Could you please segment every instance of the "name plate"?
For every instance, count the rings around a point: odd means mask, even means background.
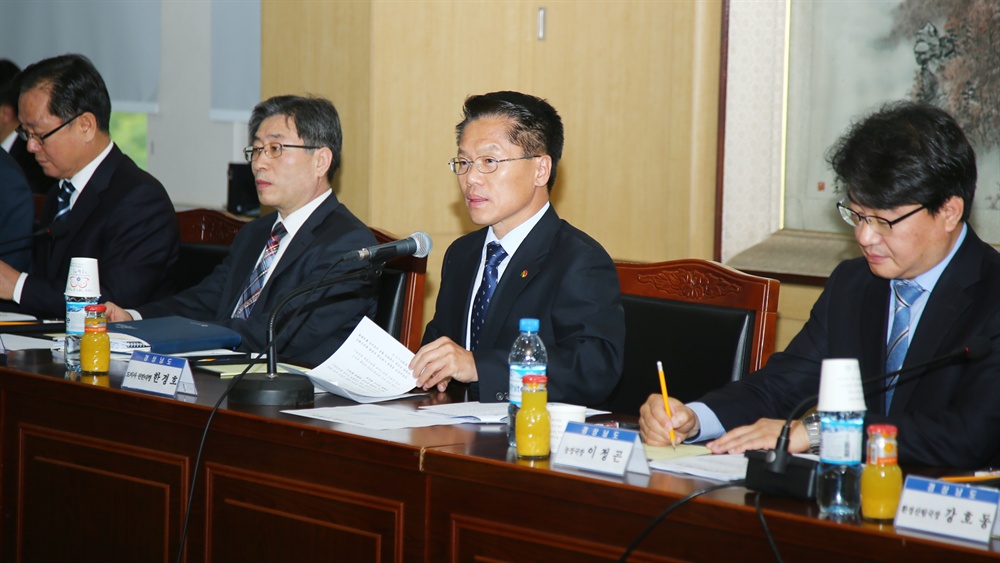
[[[906,479],[894,523],[896,527],[911,529],[961,539],[984,543],[989,541],[996,517],[1000,500],[1000,490],[988,487],[979,487],[966,484],[948,482],[910,475]]]
[[[197,390],[187,358],[169,356],[139,351],[134,351],[130,359],[121,388],[171,397],[176,397],[178,393],[189,395],[197,395]]]
[[[649,476],[650,472],[638,431],[574,422],[569,422],[558,447],[553,453],[553,464],[620,476],[624,476],[627,471]]]

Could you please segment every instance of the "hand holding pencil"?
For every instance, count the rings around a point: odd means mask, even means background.
[[[665,379],[664,373],[661,361],[657,361],[657,366],[662,397],[664,402],[664,406],[667,414],[668,419],[672,419],[672,414]],[[670,442],[673,449],[676,450],[676,436],[675,431],[672,426],[669,430]]]

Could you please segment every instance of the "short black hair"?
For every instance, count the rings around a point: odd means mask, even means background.
[[[298,134],[306,145],[329,147],[333,154],[332,162],[326,177],[330,182],[340,165],[343,136],[338,112],[332,102],[324,98],[289,95],[273,97],[261,102],[253,109],[248,127],[249,135],[249,143],[253,142],[254,137],[263,121],[272,116],[281,115],[292,119]]]
[[[948,199],[957,195],[964,200],[963,222],[968,219],[974,199],[977,177],[976,159],[974,150],[956,120],[945,111],[929,104],[903,101],[886,103],[876,112],[856,123],[830,149],[827,158],[836,175],[837,187],[844,190],[854,203],[874,209],[890,209],[909,204],[921,204],[931,213],[937,213]]]
[[[39,61],[28,66],[21,72],[19,79],[19,93],[22,94],[37,87],[50,89],[49,113],[65,121],[86,112],[90,112],[95,116],[99,130],[108,134],[110,126],[111,102],[105,82],[96,68],[88,58],[79,54],[66,54]]]
[[[0,106],[6,105],[12,107],[16,113],[17,109],[19,92],[17,86],[16,78],[21,69],[10,59],[0,59]]]
[[[549,155],[552,160],[552,164],[547,186],[550,193],[556,179],[557,164],[561,157],[564,139],[563,125],[557,111],[546,101],[537,97],[513,91],[501,91],[471,96],[466,99],[463,108],[463,120],[456,125],[457,140],[460,144],[465,126],[471,121],[486,117],[508,118],[515,123],[509,132],[510,141],[524,150],[526,154]]]

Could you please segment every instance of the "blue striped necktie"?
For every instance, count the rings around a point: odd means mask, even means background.
[[[473,307],[471,315],[470,338],[470,350],[475,350],[490,302],[492,296],[498,283],[498,267],[508,255],[498,241],[487,244],[486,259],[486,264],[483,271],[483,277],[478,291],[473,303]]]
[[[53,221],[61,221],[66,219],[71,208],[70,207],[71,197],[76,188],[67,180],[62,180],[59,191],[57,195],[57,210],[55,215]]]
[[[247,319],[260,295],[268,272],[278,251],[281,239],[288,233],[282,223],[278,222],[272,229],[271,236],[256,266],[250,275],[237,307],[232,316],[234,318]]]
[[[924,289],[915,282],[906,280],[893,280],[894,312],[892,329],[887,344],[886,360],[885,367],[887,373],[901,369],[905,359],[909,344],[910,307],[921,294]],[[899,378],[898,374],[888,378],[886,382],[887,388],[885,395],[885,412],[888,414],[894,392],[895,385]]]

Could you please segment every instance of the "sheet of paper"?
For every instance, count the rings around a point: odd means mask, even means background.
[[[49,339],[24,336],[16,334],[0,334],[0,344],[2,344],[4,350],[12,350],[10,351],[33,349],[61,349],[63,342]]]
[[[232,378],[243,372],[247,367],[249,361],[243,363],[227,364],[199,364],[197,369],[202,369],[218,375],[224,379]],[[279,362],[277,365],[279,373],[288,373],[306,376],[306,368],[283,363]],[[263,360],[253,365],[248,373],[267,373],[267,360]]]
[[[507,423],[508,402],[494,403],[483,403],[476,401],[467,402],[420,406],[420,410],[457,418],[464,418],[466,423]],[[587,408],[586,417],[609,413],[607,411]]]
[[[408,365],[414,354],[370,319],[365,317],[339,349],[318,367],[307,372],[314,385],[327,391],[361,402],[371,402],[407,396],[414,387],[414,379]]]
[[[280,412],[284,413],[378,430],[385,430],[424,427],[428,426],[461,424],[463,420],[377,405],[363,404],[359,405],[340,407],[330,407],[310,409],[284,410]]]
[[[32,321],[37,321],[36,317],[29,315],[17,313],[9,312],[0,312],[0,323],[9,322]]]
[[[728,481],[744,479],[747,471],[748,459],[742,454],[724,454],[720,455],[691,456],[669,460],[652,461],[650,467],[657,470],[683,473],[715,480]]]
[[[692,456],[711,455],[711,450],[704,446],[692,444],[677,444],[676,450],[670,446],[651,446],[644,443],[645,454],[647,459],[652,461],[663,460],[668,460]]]

